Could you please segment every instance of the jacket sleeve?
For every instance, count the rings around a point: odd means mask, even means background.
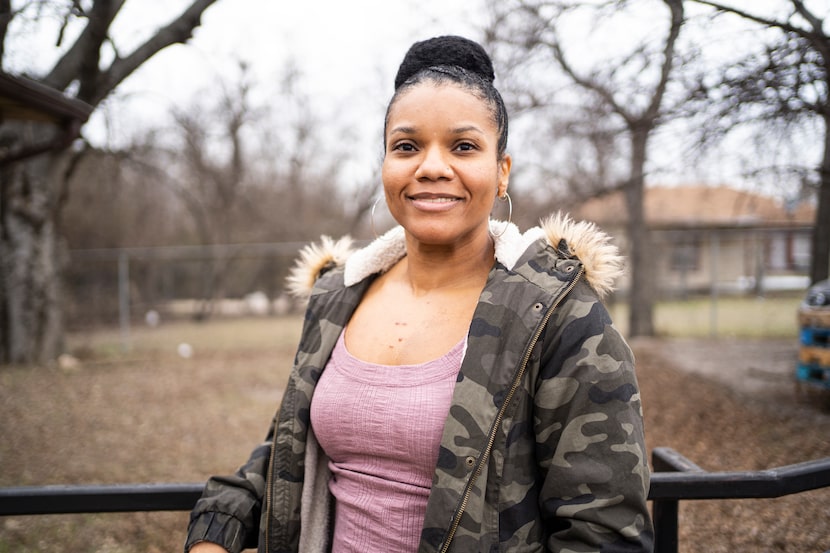
[[[247,462],[232,475],[224,476],[215,476],[209,479],[202,496],[197,502],[191,514],[185,546],[185,553],[196,543],[206,541],[218,544],[231,553],[239,553],[242,549],[256,547],[260,520],[266,483],[266,473],[272,445],[273,427],[267,440],[255,448]]]
[[[539,377],[534,402],[537,457],[542,478],[539,501],[548,539],[548,551],[600,552],[645,552],[653,549],[653,531],[647,505],[649,478],[639,391],[631,350],[614,326],[602,304],[587,297],[571,297],[561,306],[544,340]]]

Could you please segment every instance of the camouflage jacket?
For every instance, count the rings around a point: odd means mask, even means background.
[[[557,216],[522,234],[512,225],[496,242],[496,261],[482,292],[468,333],[468,344],[445,426],[418,552],[632,552],[651,551],[653,536],[646,500],[649,482],[639,391],[630,350],[612,323],[600,299],[621,271],[620,259],[606,237],[592,225]],[[325,457],[310,430],[309,409],[314,388],[337,340],[372,279],[405,255],[402,230],[396,229],[363,249],[353,252],[347,239],[307,248],[292,279],[295,288],[311,288],[304,327],[290,380],[266,440],[235,475],[211,478],[192,514],[186,548],[202,539],[219,543],[233,553],[249,546],[268,553],[329,551],[331,509]]]

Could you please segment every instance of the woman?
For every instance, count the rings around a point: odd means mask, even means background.
[[[620,260],[604,234],[559,215],[522,234],[513,224],[489,220],[496,197],[506,198],[512,158],[506,153],[508,115],[494,86],[491,60],[478,44],[459,37],[440,37],[412,45],[396,77],[396,91],[387,110],[382,174],[386,203],[400,225],[362,250],[352,251],[348,240],[329,241],[304,251],[291,283],[309,298],[304,327],[292,375],[266,441],[234,476],[212,478],[193,512],[186,545],[194,553],[258,547],[261,552],[438,551],[650,551],[652,539],[647,503],[648,476],[639,397],[631,353],[599,300],[620,272]]]

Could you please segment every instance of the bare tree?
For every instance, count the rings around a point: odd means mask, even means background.
[[[491,41],[506,44],[522,53],[515,59],[525,59],[537,64],[554,64],[569,82],[577,86],[596,109],[570,109],[571,113],[582,113],[591,117],[604,116],[607,122],[601,125],[583,124],[586,129],[592,127],[599,133],[594,136],[597,145],[608,140],[608,131],[616,127],[627,137],[628,160],[627,175],[621,182],[603,183],[607,187],[624,189],[627,211],[627,235],[631,278],[629,332],[633,336],[654,334],[653,317],[655,291],[650,242],[643,211],[643,198],[650,136],[667,115],[666,94],[677,59],[677,44],[684,21],[683,0],[664,0],[652,2],[665,8],[665,33],[658,51],[654,52],[645,39],[611,61],[603,60],[588,68],[580,68],[573,54],[588,45],[569,43],[564,37],[567,30],[568,17],[577,14],[584,15],[593,9],[595,18],[608,17],[631,7],[634,2],[622,0],[602,2],[589,2],[529,0],[500,1],[492,0],[491,7],[494,18],[488,33]],[[537,92],[526,94],[530,106],[546,104],[545,95]],[[620,43],[619,50],[625,50],[626,44]]]
[[[258,190],[253,191],[262,209],[267,205],[266,228],[281,240],[298,241],[315,240],[322,234],[336,235],[360,230],[360,217],[367,213],[379,188],[378,182],[354,182],[346,172],[347,162],[355,155],[356,125],[343,116],[343,110],[324,109],[314,103],[305,88],[304,75],[297,65],[291,61],[283,70],[279,83],[279,89],[271,98],[272,114],[265,124],[270,125],[260,141],[263,171],[258,175]]]
[[[812,252],[810,268],[811,283],[826,279],[830,270],[830,34],[826,21],[827,9],[810,8],[804,0],[782,0],[776,5],[777,15],[763,15],[760,8],[736,7],[706,0],[690,0],[694,3],[710,7],[717,15],[731,14],[758,25],[760,29],[778,30],[777,34],[771,34],[759,50],[722,68],[714,81],[702,83],[700,90],[704,101],[709,105],[715,124],[715,132],[725,133],[747,123],[756,124],[760,121],[769,126],[779,124],[787,126],[797,125],[807,119],[819,121],[823,131],[821,161],[804,180],[809,183],[816,183],[818,206],[812,237]]]
[[[23,143],[48,144],[49,148],[37,155],[4,163],[2,167],[2,199],[0,213],[0,324],[5,330],[0,336],[0,361],[21,363],[42,362],[55,358],[63,349],[63,329],[60,284],[60,249],[56,221],[66,197],[65,186],[72,167],[72,140],[80,129],[33,122],[3,122],[0,131],[6,148],[20,150]],[[71,23],[83,24],[83,29],[47,73],[33,80],[95,108],[121,83],[139,67],[169,45],[186,42],[200,22],[202,14],[216,0],[195,0],[179,15],[130,52],[123,54],[117,50],[109,30],[126,0],[96,0],[92,2],[56,2],[54,8],[62,13],[64,22],[56,41],[57,47],[63,47],[64,28]],[[10,1],[3,1],[0,5],[0,39],[8,40],[9,21],[21,14],[12,12]],[[43,3],[31,3],[20,9],[35,9]],[[103,55],[106,48],[115,49],[113,56]]]
[[[70,249],[126,248],[169,244],[181,240],[183,215],[180,203],[169,186],[163,180],[163,175],[148,171],[144,158],[150,154],[146,144],[152,144],[152,134],[142,137],[143,143],[137,142],[122,150],[107,150],[92,148],[83,156],[72,176],[69,186],[72,190],[60,215],[58,231]]]
[[[354,219],[351,213],[365,211],[370,204],[363,187],[349,183],[341,176],[343,164],[350,149],[347,131],[337,127],[336,123],[322,118],[301,85],[302,73],[290,61],[276,91],[267,95],[267,103],[256,100],[261,85],[251,82],[246,63],[241,63],[238,75],[216,79],[209,89],[195,94],[188,103],[172,111],[173,126],[169,129],[155,129],[154,134],[169,136],[145,151],[137,144],[124,160],[151,175],[154,184],[168,187],[179,199],[188,216],[182,218],[190,230],[189,237],[180,236],[182,242],[197,243],[210,252],[202,260],[199,320],[210,318],[216,302],[232,291],[239,257],[228,246],[252,242],[295,242],[316,239],[322,234],[339,235],[351,229]],[[285,270],[273,261],[268,282],[276,282],[273,273]]]
[[[256,120],[258,111],[250,102],[251,85],[247,63],[239,62],[240,75],[233,84],[220,80],[218,86],[222,93],[212,108],[195,99],[188,108],[175,110],[173,116],[176,128],[181,144],[169,152],[173,166],[182,168],[176,189],[192,217],[200,245],[231,244],[239,240],[238,232],[242,218],[239,214],[250,160],[245,144],[244,135],[245,127]],[[211,316],[216,300],[224,299],[226,280],[233,258],[216,253],[205,259],[203,299],[198,317],[203,319]]]

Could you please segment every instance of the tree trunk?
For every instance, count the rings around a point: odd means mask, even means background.
[[[644,210],[644,173],[648,136],[648,130],[640,129],[631,129],[631,157],[630,180],[625,190],[626,205],[628,214],[627,223],[627,232],[629,244],[630,279],[629,302],[630,303],[628,336],[654,336],[653,314],[655,293],[653,284],[656,280],[653,269],[653,255]]]
[[[817,209],[812,238],[812,252],[810,270],[810,280],[811,284],[827,279],[830,272],[830,107],[828,107],[824,121],[824,151],[819,173],[820,182],[817,197]]]
[[[56,149],[0,167],[0,326],[0,362],[27,363],[53,360],[63,351],[63,326],[60,288],[61,258],[57,226],[59,212],[65,199],[64,192],[71,155],[67,141],[74,134],[44,123],[22,123],[3,120],[0,132],[0,150],[17,148],[21,145],[54,145]],[[126,0],[95,1],[86,6],[87,25],[40,83],[64,94],[73,82],[78,85],[78,98],[94,109],[125,79],[154,55],[168,46],[188,42],[203,13],[215,0],[194,0],[172,21],[130,52],[119,52],[105,69],[101,65],[101,49],[104,44],[116,47],[109,34],[110,26]],[[83,125],[88,113],[71,115],[69,125]],[[6,23],[0,23],[0,43],[5,37]],[[40,115],[56,116],[51,106]],[[0,4],[0,11],[8,12],[8,4]]]
[[[0,319],[2,325],[0,340],[0,363],[42,363],[56,358],[63,350],[63,326],[60,279],[62,264],[61,245],[58,238],[56,223],[63,195],[58,188],[63,185],[69,154],[64,151],[53,151],[2,167],[2,186],[0,194]],[[3,131],[18,138],[20,143],[45,143],[54,139],[63,130],[46,124],[5,122]]]

